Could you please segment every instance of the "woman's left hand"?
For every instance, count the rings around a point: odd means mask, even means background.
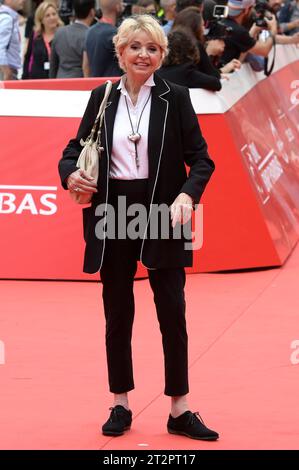
[[[191,219],[193,207],[193,202],[191,196],[185,193],[180,193],[175,200],[171,206],[171,213],[172,227],[175,227],[176,223],[185,224]]]

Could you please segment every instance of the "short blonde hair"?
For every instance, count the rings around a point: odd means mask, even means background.
[[[161,49],[162,57],[162,63],[168,52],[167,45],[168,47],[168,41],[166,36],[162,28],[157,20],[153,16],[144,14],[145,15],[138,15],[130,17],[124,20],[119,27],[116,35],[114,36],[113,41],[115,48],[116,55],[118,59],[120,66],[123,68],[121,61],[120,54],[122,51],[130,41],[134,34],[140,31],[147,33],[152,39],[154,43],[158,45]]]
[[[46,1],[42,1],[36,10],[34,20],[34,31],[39,35],[41,35],[44,31],[44,27],[42,23],[42,22],[47,11],[51,6],[56,12],[58,16],[57,25],[57,27],[63,26],[64,24],[62,20],[60,19],[57,6],[56,4],[51,2]]]

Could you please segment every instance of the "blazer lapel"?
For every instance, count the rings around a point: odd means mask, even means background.
[[[149,177],[148,194],[150,203],[152,203],[158,175],[164,145],[164,141],[168,110],[169,103],[167,94],[169,93],[170,89],[166,82],[155,74],[154,79],[156,85],[152,89],[152,95],[150,116],[148,138]]]
[[[120,96],[120,90],[117,90],[117,86],[119,85],[119,81],[113,85],[105,111],[105,127],[107,138],[106,144],[107,158],[110,159],[111,157],[112,148],[113,130],[116,113]],[[106,141],[106,135],[105,138]]]

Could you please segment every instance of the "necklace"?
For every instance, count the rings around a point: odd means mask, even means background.
[[[142,116],[151,95],[151,92],[150,92],[144,105],[140,114],[137,125],[136,131],[134,131],[134,129],[130,113],[126,96],[124,96],[128,115],[132,131],[133,132],[128,135],[129,140],[134,143],[135,149],[135,154],[137,170],[139,167],[139,161],[138,157],[137,144],[141,138],[141,134],[139,132],[139,128]]]

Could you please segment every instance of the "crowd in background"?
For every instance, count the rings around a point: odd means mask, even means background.
[[[155,16],[168,36],[169,52],[158,72],[161,77],[190,88],[203,88],[214,91],[221,90],[221,79],[226,79],[246,61],[257,71],[264,69],[264,59],[277,44],[299,44],[299,0],[250,0],[223,0],[216,2],[212,0],[160,0],[159,4],[154,0],[128,0],[127,4],[120,0],[35,0],[30,10],[25,0],[0,0],[0,63],[0,80],[23,79],[33,79],[120,76],[122,72],[116,59],[112,40],[122,19],[130,15],[147,14]],[[25,42],[22,55],[19,25],[25,22]]]

